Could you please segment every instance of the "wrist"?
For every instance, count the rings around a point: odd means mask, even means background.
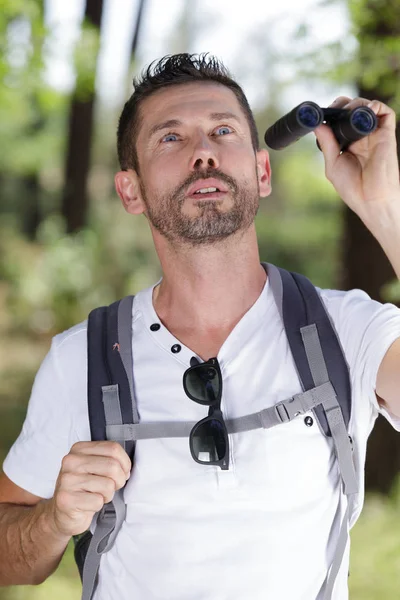
[[[53,499],[40,501],[41,509],[37,516],[39,526],[37,531],[43,531],[44,535],[48,536],[56,542],[67,545],[71,537],[60,530],[55,519],[54,506]]]

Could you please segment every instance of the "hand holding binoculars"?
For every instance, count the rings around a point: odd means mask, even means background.
[[[330,126],[342,151],[346,150],[349,145],[363,137],[370,135],[377,128],[377,117],[371,109],[365,106],[357,107],[351,110],[340,108],[322,108],[314,102],[306,101],[297,106],[267,129],[264,138],[267,145],[274,150],[280,150],[288,146],[315,129],[321,124],[324,123]],[[317,147],[321,149],[317,139]]]

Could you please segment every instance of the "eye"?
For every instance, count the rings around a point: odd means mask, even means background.
[[[178,137],[177,134],[172,133],[168,133],[163,137],[161,141],[166,142],[171,142],[176,141]]]
[[[228,126],[221,126],[216,129],[216,134],[219,135],[226,135],[233,132],[232,128]]]

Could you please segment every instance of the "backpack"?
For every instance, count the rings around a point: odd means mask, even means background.
[[[322,600],[331,600],[335,581],[347,544],[350,518],[358,490],[358,482],[353,459],[353,443],[348,431],[351,412],[351,390],[349,369],[334,327],[316,288],[307,278],[267,263],[261,263],[267,272],[275,301],[282,319],[303,391],[257,413],[225,421],[228,433],[278,426],[312,410],[323,434],[332,437],[342,481],[342,489],[347,498],[347,507],[341,525],[334,557],[318,596]],[[88,407],[92,441],[111,440],[118,441],[133,461],[136,440],[163,437],[188,437],[195,422],[162,422],[140,423],[133,391],[133,365],[131,331],[133,296],[128,296],[108,306],[94,309],[88,317]],[[92,600],[96,587],[101,555],[111,549],[125,518],[126,510],[122,487],[114,496],[93,518],[94,532],[89,531],[74,537],[74,554],[83,586],[82,600]]]

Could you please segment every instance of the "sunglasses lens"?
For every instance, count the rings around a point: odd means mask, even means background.
[[[199,365],[188,372],[186,379],[186,384],[188,392],[197,400],[208,403],[212,403],[216,401],[220,388],[220,382],[218,372],[215,367],[208,365]]]
[[[224,428],[221,422],[215,419],[211,419],[199,424],[193,431],[191,440],[192,444],[192,450],[197,459],[205,463],[221,460],[226,455],[227,447],[227,442]]]

